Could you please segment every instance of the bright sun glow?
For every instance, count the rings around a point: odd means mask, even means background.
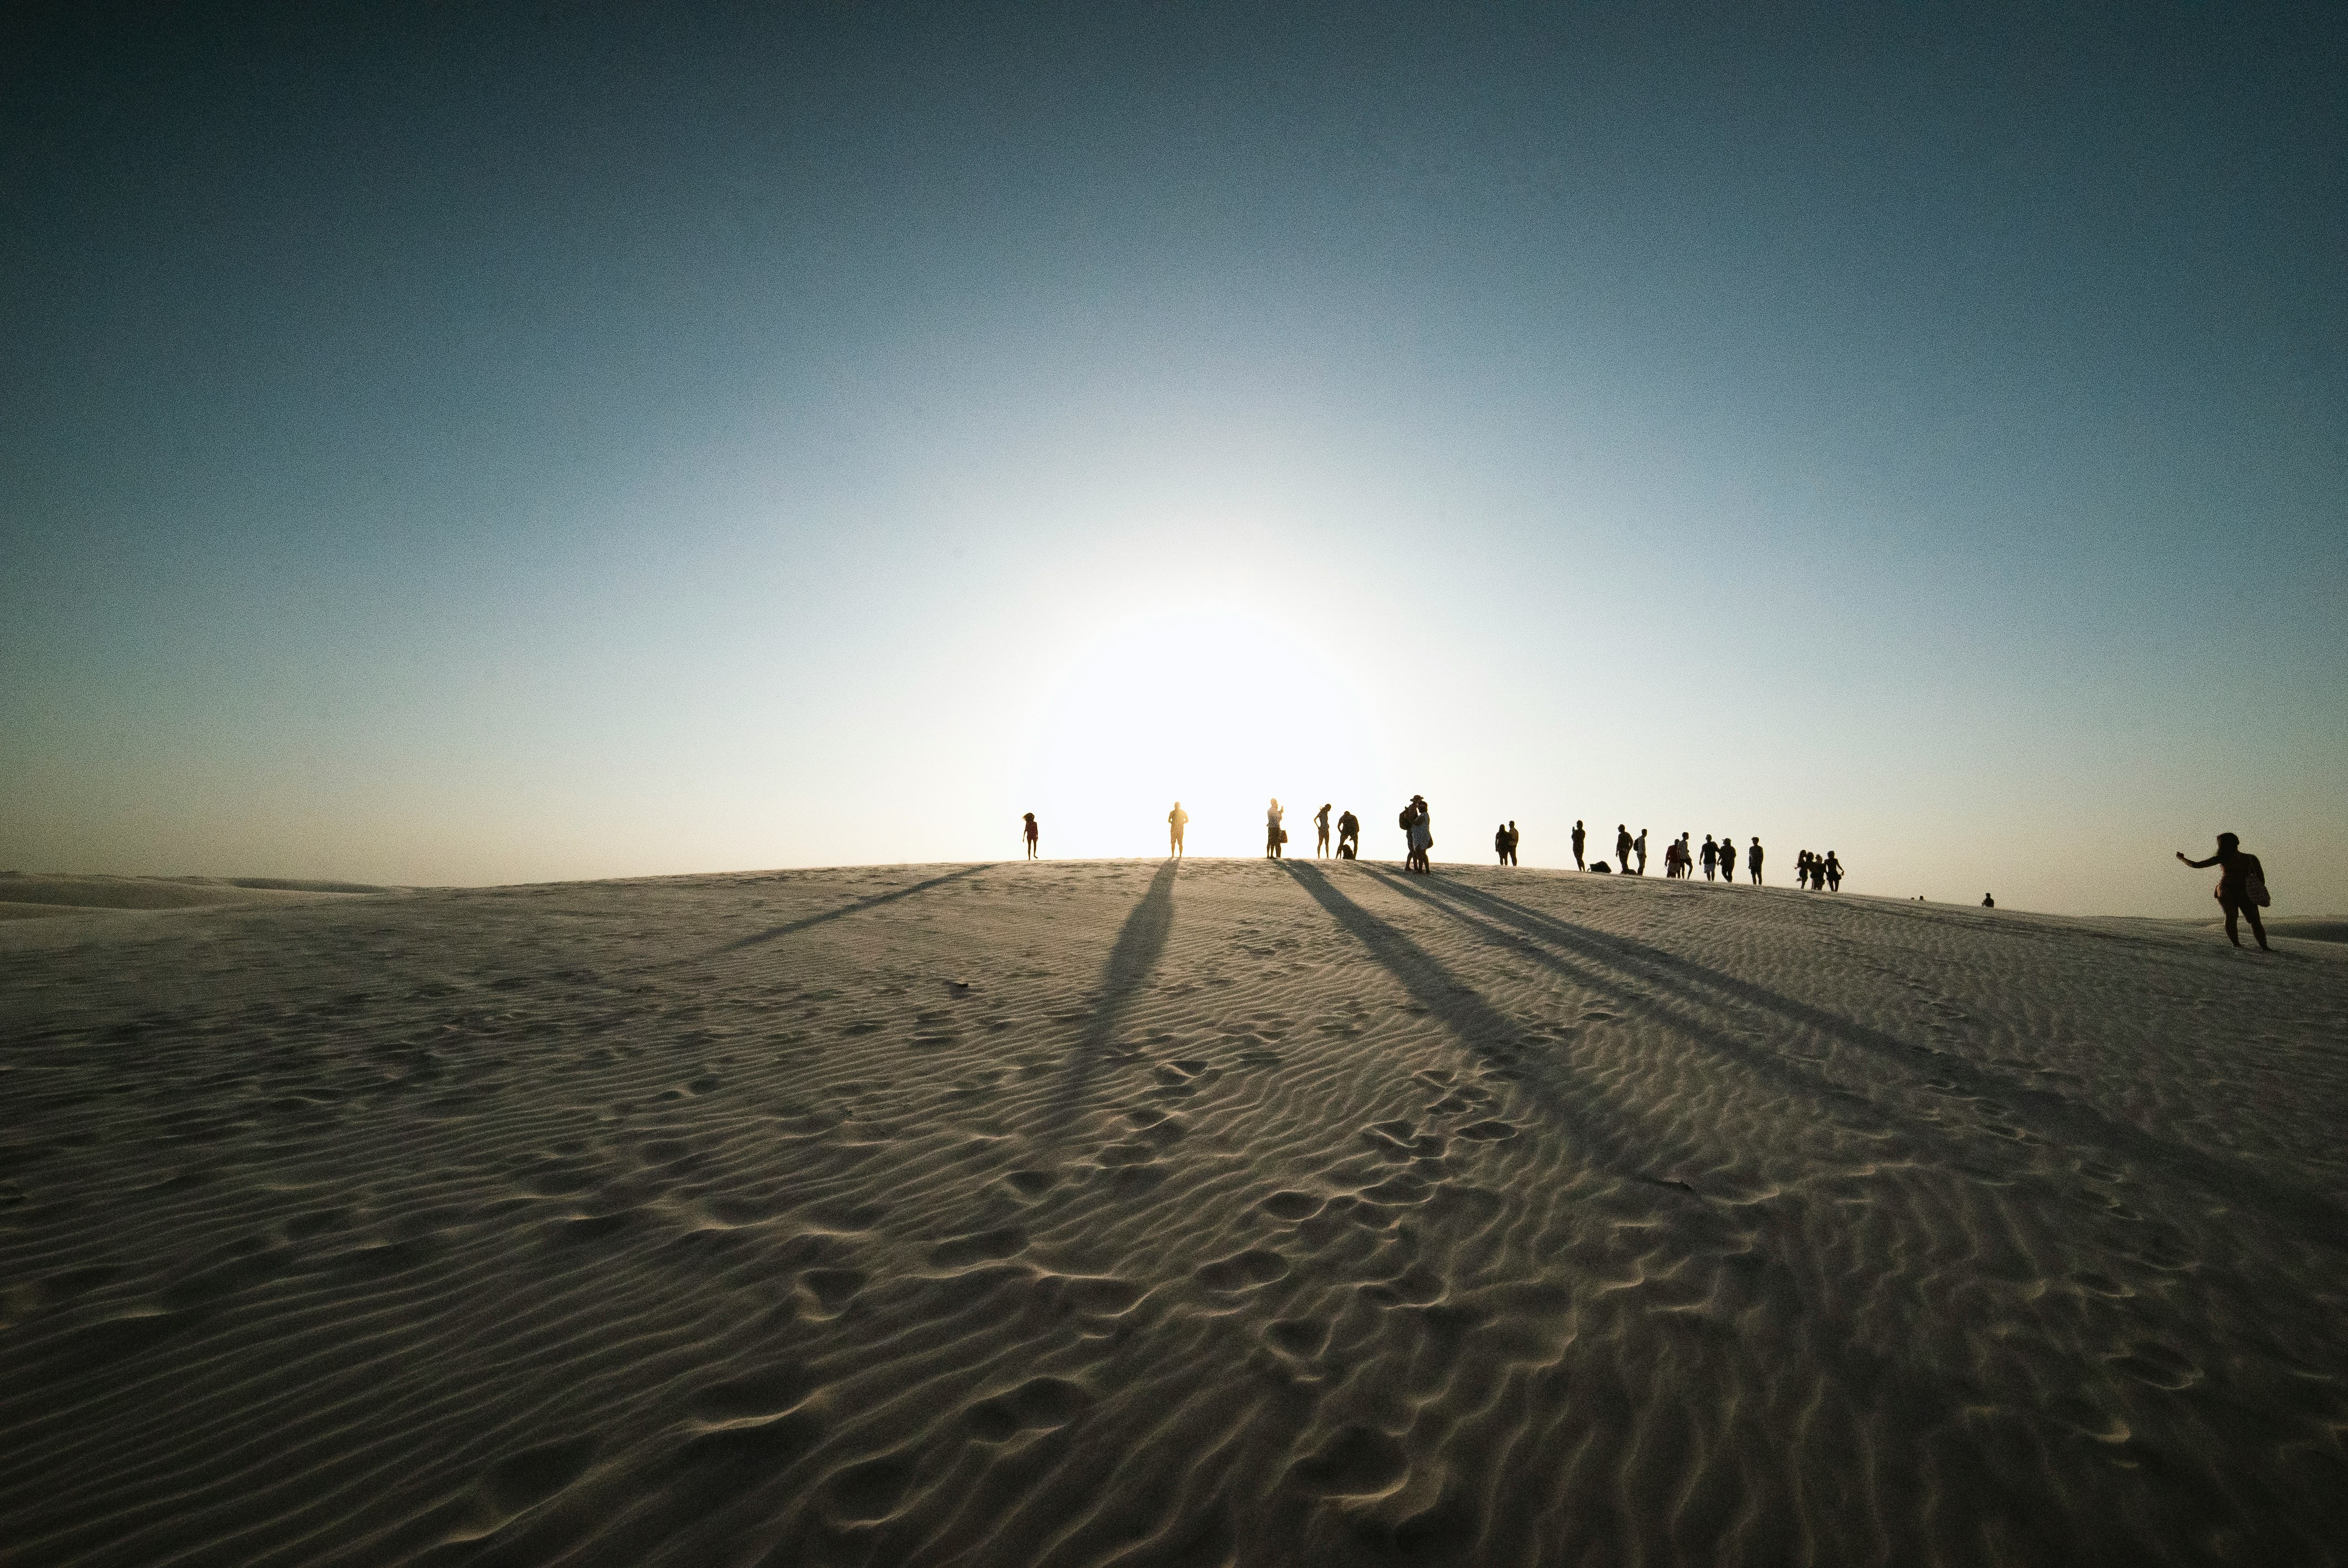
[[[1030,784],[1048,856],[1159,856],[1166,851],[1165,816],[1178,799],[1190,817],[1187,848],[1193,855],[1258,855],[1263,848],[1265,806],[1277,794],[1286,811],[1292,850],[1311,851],[1313,814],[1323,801],[1364,812],[1384,772],[1368,711],[1337,664],[1293,630],[1242,610],[1215,610],[1154,617],[1117,627],[1085,650],[1064,681],[1040,740]]]

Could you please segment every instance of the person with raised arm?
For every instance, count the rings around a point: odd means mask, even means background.
[[[2221,875],[2213,893],[2223,912],[2225,929],[2230,943],[2239,948],[2238,916],[2247,913],[2259,948],[2271,952],[2259,910],[2271,902],[2259,857],[2240,850],[2239,835],[2229,832],[2217,835],[2217,853],[2203,860],[2191,860],[2181,851],[2176,852],[2176,859],[2191,868],[2221,867]]]

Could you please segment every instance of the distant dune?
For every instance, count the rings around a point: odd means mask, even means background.
[[[63,874],[29,874],[15,871],[0,873],[0,919],[36,917],[91,909],[134,910],[175,909],[215,905],[263,903],[319,896],[381,893],[389,889],[355,884],[261,878],[142,877]]]
[[[0,896],[67,907],[215,907],[177,919],[16,921],[0,946],[0,1559],[9,1563],[2339,1563],[2348,1535],[2348,955],[2336,936],[2243,954],[2206,928],[1564,873],[1333,863],[1008,863],[325,897],[322,886],[26,876]]]

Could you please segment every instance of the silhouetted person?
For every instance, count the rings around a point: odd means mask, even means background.
[[[1718,858],[1718,848],[1712,835],[1708,835],[1699,853],[1700,863],[1708,882],[1714,880]]]
[[[1508,863],[1513,866],[1519,865],[1518,849],[1520,839],[1520,833],[1512,818],[1508,825],[1509,842],[1508,846]]]
[[[1632,846],[1632,840],[1626,825],[1618,824],[1618,832],[1615,845],[1614,864],[1621,873],[1627,873],[1631,870],[1630,861]]]
[[[1824,863],[1824,873],[1829,890],[1838,891],[1844,870],[1836,852],[1830,849],[1827,854]]]
[[[1577,869],[1584,869],[1584,855],[1586,840],[1586,830],[1582,820],[1577,819],[1570,836],[1572,852]]]
[[[2194,869],[2219,865],[2222,873],[2213,893],[2224,913],[2225,928],[2230,942],[2239,948],[2238,915],[2247,914],[2260,949],[2271,951],[2265,938],[2259,908],[2270,901],[2259,857],[2241,851],[2237,835],[2223,832],[2217,837],[2217,853],[2205,860],[2190,860],[2179,850],[2175,857]]]
[[[1276,797],[1272,797],[1267,813],[1267,856],[1272,858],[1282,858],[1282,847],[1286,836],[1282,825],[1283,810]]]
[[[1993,896],[1985,892],[1982,906],[1985,908],[1994,908],[1995,907]],[[1924,901],[1920,895],[1918,901]]]
[[[1358,858],[1360,822],[1350,809],[1338,817],[1338,856],[1346,858]]]
[[[1314,816],[1317,831],[1316,857],[1323,857],[1329,854],[1331,845],[1330,804],[1325,803]]]
[[[1648,858],[1647,845],[1648,830],[1643,827],[1634,841],[1633,846],[1638,861],[1637,875],[1643,876]]]
[[[1747,864],[1753,885],[1757,886],[1763,885],[1764,849],[1757,835],[1752,838],[1747,856]]]
[[[1035,813],[1024,813],[1024,836],[1025,846],[1025,857],[1031,859],[1036,858],[1039,835],[1039,830]]]
[[[1406,866],[1423,874],[1431,874],[1431,811],[1423,796],[1415,795],[1405,813],[1409,855]]]
[[[1804,850],[1798,853],[1795,868],[1797,887],[1807,890],[1809,885],[1812,859],[1810,852]]]
[[[1184,832],[1189,817],[1177,800],[1168,816],[1170,839],[1170,855],[1179,859],[1184,854]]]

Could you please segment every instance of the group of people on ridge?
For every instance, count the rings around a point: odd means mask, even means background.
[[[2238,919],[2246,913],[2259,948],[2271,952],[2259,910],[2271,903],[2258,856],[2241,851],[2237,834],[2219,834],[2216,855],[2194,861],[2178,850],[2175,858],[2192,868],[2222,867],[2214,895],[2220,907],[2229,940],[2240,948]],[[1701,848],[1691,852],[1687,832],[1665,848],[1666,876],[1690,878],[1698,865],[1707,879],[1735,880],[1738,852],[1733,835],[1707,836]],[[1406,838],[1406,869],[1431,874],[1431,814],[1424,795],[1414,794],[1397,818]],[[1838,890],[1844,869],[1836,850],[1820,856],[1805,849],[1797,857],[1797,886],[1821,891]],[[1616,855],[1622,871],[1632,876],[1645,873],[1647,829],[1634,835],[1618,823]],[[1358,859],[1360,823],[1350,808],[1336,819],[1336,857]],[[1288,836],[1282,824],[1283,809],[1274,796],[1267,812],[1267,856],[1280,859]],[[1519,832],[1513,819],[1496,828],[1494,846],[1501,865],[1516,866]],[[1612,869],[1603,861],[1585,866],[1587,825],[1577,818],[1570,836],[1576,868],[1605,873]],[[1171,856],[1180,859],[1189,816],[1178,800],[1168,815]],[[1325,802],[1314,815],[1317,856],[1328,856],[1331,848],[1331,804]],[[1022,834],[1027,859],[1037,858],[1040,832],[1035,813],[1023,814]],[[1746,866],[1755,886],[1762,886],[1765,851],[1756,835],[1746,852]],[[1994,899],[1984,894],[1982,907],[1995,908]]]
[[[1797,886],[1821,890],[1838,890],[1843,868],[1835,851],[1829,850],[1823,857],[1806,850],[1799,853],[1797,863]]]

